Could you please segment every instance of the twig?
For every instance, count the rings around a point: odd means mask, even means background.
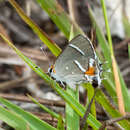
[[[52,117],[50,114],[46,113],[36,112],[31,112],[34,114],[40,118],[40,119],[48,121],[52,121],[53,120],[55,122],[57,122],[57,119]],[[52,118],[53,118],[53,119],[52,120]]]
[[[125,116],[120,117],[108,120],[105,121],[102,126],[99,130],[104,130],[106,126],[107,127],[109,125],[111,125],[119,121],[126,119],[130,119],[130,114],[126,114]]]
[[[33,101],[27,97],[22,95],[12,94],[10,94],[0,93],[0,97],[11,100],[19,101],[24,102],[33,103]],[[62,101],[58,101],[45,99],[36,98],[37,101],[42,104],[47,105],[53,106],[64,107],[65,105],[66,104]]]
[[[22,49],[23,54],[26,56],[31,58],[35,60],[46,61],[50,60],[48,59],[49,58],[43,55],[42,54],[41,50],[39,48],[39,50],[27,48],[22,48],[24,49],[19,48],[21,51]],[[16,56],[17,57],[16,53],[10,49],[9,48],[8,46],[0,45],[0,57],[4,56],[3,55],[9,58],[12,58],[13,56],[14,60]]]
[[[128,38],[124,40],[115,46],[116,51],[117,49],[121,49],[122,47],[126,45],[130,42],[130,38]]]
[[[69,14],[73,22],[75,22],[76,21],[75,16],[76,9],[75,8],[75,0],[67,0],[68,4],[68,6]]]
[[[121,87],[120,80],[118,74],[117,66],[114,56],[112,56],[112,60],[113,64],[112,63],[114,76],[115,79],[116,91],[118,99],[118,107],[121,114],[125,115],[124,101],[123,99]]]
[[[80,125],[82,130],[82,127],[83,129],[86,123],[86,121],[91,109],[91,106],[96,95],[96,93],[98,90],[98,88],[96,88],[93,96],[88,106],[82,119]]]
[[[0,90],[4,90],[12,88],[12,86],[19,84],[32,78],[33,76],[34,78],[34,75],[29,77],[24,77],[17,79],[5,82],[0,84]],[[35,76],[36,76],[36,75],[35,74]]]

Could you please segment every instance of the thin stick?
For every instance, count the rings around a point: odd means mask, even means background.
[[[123,115],[127,114],[125,113],[124,104],[122,93],[120,81],[118,74],[116,62],[114,56],[112,56],[112,60],[113,64],[112,63],[113,69],[113,70],[115,81],[116,89],[118,100],[118,106],[120,113],[124,114]]]
[[[10,100],[17,101],[25,102],[30,103],[35,103],[33,101],[26,96],[15,94],[10,94],[0,93],[0,97]],[[46,99],[37,98],[35,97],[36,100],[40,103],[46,105],[52,106],[65,107],[65,105],[64,101],[61,100],[61,101],[50,100]]]
[[[115,118],[108,120],[107,120],[103,123],[102,128],[101,126],[99,130],[103,130],[109,125],[111,125],[119,121],[126,119],[130,119],[130,114],[126,114],[126,115],[121,117]]]
[[[75,22],[76,21],[75,16],[75,1],[73,0],[67,0],[68,4],[69,14],[73,22]]]
[[[93,96],[91,100],[91,101],[88,106],[82,119],[81,120],[81,124],[80,122],[81,129],[84,128],[84,127],[86,123],[86,121],[91,109],[91,106],[96,95],[96,93],[98,90],[98,88],[96,88]]]

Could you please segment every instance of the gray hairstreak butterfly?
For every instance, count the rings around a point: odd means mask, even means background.
[[[75,84],[79,84],[84,82],[88,82],[93,83],[99,85],[101,84],[101,76],[102,68],[100,64],[100,62],[95,52],[94,48],[92,44],[88,38],[81,35],[79,35],[74,38],[74,40],[73,38],[63,52],[60,54],[56,61],[54,65],[50,65],[52,66],[48,69],[48,71],[51,77],[53,77],[56,81],[60,81],[63,85],[64,82],[68,84],[71,88],[72,85],[72,88]]]

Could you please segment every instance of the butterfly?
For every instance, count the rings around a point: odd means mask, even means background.
[[[55,79],[57,81],[61,82],[61,84],[67,83],[70,87],[76,85],[74,84],[79,84],[85,82],[89,82],[98,86],[102,85],[101,84],[101,76],[102,70],[101,63],[98,58],[95,51],[93,46],[90,40],[86,37],[82,35],[78,35],[71,40],[63,52],[60,54],[55,62],[55,64],[50,66],[48,70],[49,73],[51,77]]]

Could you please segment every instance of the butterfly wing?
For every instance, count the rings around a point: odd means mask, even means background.
[[[71,40],[69,44],[61,54],[56,61],[54,66],[55,66],[56,75],[61,79],[59,80],[66,82],[67,80],[71,80],[75,82],[76,80],[76,82],[80,81],[85,80],[84,78],[84,74],[77,66],[74,62],[74,60],[78,61],[82,66],[85,70],[86,69],[88,68],[88,64],[89,58],[91,58],[95,59],[95,52],[91,43],[87,38],[81,35],[78,35],[78,36]]]

